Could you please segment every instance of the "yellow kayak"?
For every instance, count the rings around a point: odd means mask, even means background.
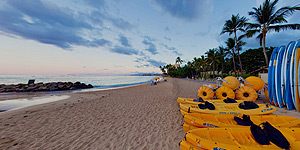
[[[178,97],[177,102],[180,104],[198,104],[203,102],[199,102],[193,99],[186,98],[182,98]],[[219,103],[228,104],[232,104],[230,103],[225,103],[224,100],[217,99],[215,100],[203,100],[211,103]],[[244,102],[244,100],[234,100],[238,103]]]
[[[185,123],[182,125],[184,130],[186,131],[184,132],[187,132],[194,129],[198,129],[199,127],[191,125],[192,124]]]
[[[278,149],[283,150],[271,142],[270,141],[270,145],[262,145],[257,142],[254,138],[249,127],[245,128],[202,128],[190,130],[186,135],[186,141],[195,147],[206,149],[215,149],[238,150],[274,150]],[[300,128],[278,128],[279,132],[280,131],[290,144],[290,150],[298,150],[300,147]]]
[[[180,108],[180,112],[183,116],[187,114],[189,113],[185,111],[181,109]]]
[[[238,125],[236,121],[234,119],[235,115],[230,115],[218,114],[216,115],[210,114],[190,113],[184,115],[184,121],[188,124],[192,125],[199,128],[206,128],[227,127],[248,127],[246,126]],[[289,116],[277,115],[262,115],[258,116],[250,116],[250,120],[255,124],[259,124],[266,121],[277,127],[300,127],[300,119],[293,117]]]
[[[181,109],[189,113],[197,113],[216,114],[228,114],[241,115],[245,114],[246,115],[260,115],[269,114],[277,110],[276,109],[276,108],[272,106],[263,104],[257,104],[258,108],[252,109],[243,109],[239,108],[239,104],[238,103],[234,103],[223,105],[225,104],[218,104],[216,103],[212,105],[216,106],[214,110],[204,109],[200,109],[198,105],[190,104],[179,104]],[[241,102],[240,104],[242,104]]]
[[[181,150],[203,150],[203,149],[196,147],[189,143],[184,139],[179,143]]]

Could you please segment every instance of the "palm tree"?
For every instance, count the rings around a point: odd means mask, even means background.
[[[165,68],[165,66],[159,66],[159,67],[163,73],[164,75],[166,73]]]
[[[233,38],[228,38],[226,42],[225,40],[225,42],[227,46],[227,50],[231,50],[232,52],[231,51],[232,55],[232,57],[234,69],[235,78],[236,76],[236,66],[234,57],[235,51],[234,53],[235,41]]]
[[[179,68],[181,63],[182,65],[183,59],[182,61],[180,57],[178,57],[177,56],[176,61],[175,63],[179,65]]]
[[[189,74],[191,75],[188,77],[191,77],[191,79],[194,75],[193,71],[194,67],[193,63],[189,61],[187,62],[188,74]],[[191,73],[192,74],[190,74],[190,73]]]
[[[201,66],[200,58],[197,58],[195,56],[192,63],[196,72],[196,73],[194,74],[199,75],[197,72],[200,72]]]
[[[216,49],[210,49],[204,54],[207,54],[207,62],[211,64],[212,64],[213,68],[213,78],[215,78],[215,66],[217,63],[221,63],[220,62],[218,58],[216,53]]]
[[[206,78],[206,70],[207,66],[206,59],[204,55],[201,55],[200,59],[199,57],[200,61],[200,65],[202,66],[200,66],[202,69],[202,79],[204,76],[203,72],[204,74],[205,72],[205,80]]]
[[[224,59],[226,56],[227,55],[225,51],[226,51],[224,47],[220,46],[219,47],[217,53],[218,56],[220,60],[219,60],[221,64],[221,70],[222,74],[221,75],[223,79],[223,71],[225,60]]]
[[[281,7],[280,9],[276,10],[276,6],[279,0],[275,0],[271,3],[270,0],[265,0],[265,2],[257,8],[253,6],[253,11],[248,12],[248,14],[254,18],[255,18],[256,22],[254,23],[247,23],[248,29],[247,34],[246,32],[247,37],[252,37],[252,36],[257,33],[261,33],[256,38],[260,40],[260,44],[261,46],[262,44],[265,57],[266,64],[268,67],[269,60],[268,62],[268,57],[266,52],[265,43],[266,34],[270,31],[273,31],[278,32],[282,30],[291,29],[300,29],[300,24],[290,24],[278,25],[281,23],[287,23],[286,17],[292,15],[294,11],[299,10],[300,10],[299,4],[292,7],[287,6],[285,7]]]
[[[244,29],[246,21],[247,21],[246,17],[240,17],[238,13],[237,15],[232,15],[230,20],[226,20],[226,21],[223,27],[221,34],[228,33],[229,33],[230,36],[233,32],[234,33],[234,37],[237,53],[238,51],[238,56],[240,65],[241,75],[243,75],[242,65],[239,53],[238,39],[237,35],[237,31],[240,31],[245,32],[245,29]]]

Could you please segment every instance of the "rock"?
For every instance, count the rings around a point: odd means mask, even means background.
[[[3,92],[27,92],[46,91],[54,91],[71,90],[84,89],[88,88],[92,88],[94,87],[90,84],[86,85],[85,83],[75,82],[76,83],[68,82],[57,82],[45,83],[40,82],[40,83],[35,84],[33,83],[29,84],[25,84],[7,85],[1,84],[0,87],[0,93]]]
[[[88,88],[93,88],[93,85],[89,84],[88,85],[87,84]]]

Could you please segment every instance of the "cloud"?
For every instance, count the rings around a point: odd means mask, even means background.
[[[141,68],[150,67],[150,65],[148,64],[144,64],[140,65],[136,65],[135,67],[137,68]]]
[[[174,47],[169,47],[169,46],[165,44],[160,44],[163,46],[167,49],[171,51],[173,51],[171,52],[178,56],[182,56],[182,54]]]
[[[21,2],[17,0],[8,0],[5,7],[0,7],[0,30],[7,33],[20,36],[24,38],[33,40],[38,41],[42,43],[54,45],[64,49],[71,49],[72,45],[76,45],[90,47],[94,47],[103,46],[110,43],[109,41],[102,38],[98,38],[88,39],[84,38],[84,29],[87,32],[95,31],[96,29],[86,21],[80,17],[82,16],[77,15],[71,10],[67,8],[61,8],[51,3],[45,3],[41,1],[37,0],[25,0]]]
[[[97,9],[101,9],[105,8],[106,4],[105,0],[84,0],[84,2]]]
[[[169,14],[174,17],[188,21],[192,21],[197,19],[202,18],[208,13],[212,11],[213,6],[211,0],[153,0],[155,4],[160,7],[163,11]]]
[[[131,45],[129,43],[128,39],[123,35],[119,35],[119,42],[124,46],[130,47]]]
[[[80,12],[80,10],[76,10],[66,7],[60,7],[53,3],[53,1],[50,2],[38,0],[7,0],[1,2],[0,11],[0,32],[4,32],[8,35],[14,35],[33,40],[46,44],[54,45],[63,49],[72,49],[74,45],[78,46],[93,47],[108,46],[112,45],[110,41],[101,37],[103,29],[109,30],[104,23],[104,21],[110,23],[114,26],[122,30],[128,30],[134,26],[122,18],[113,17],[104,10],[106,4],[104,0],[96,1],[97,0],[77,1],[73,2],[84,4],[98,9],[90,11]],[[124,38],[122,43],[124,45]]]
[[[144,50],[146,50],[150,52],[150,53],[154,55],[158,54],[157,50],[156,45],[152,43],[152,42],[145,39],[144,41],[143,39],[143,44],[148,46],[149,47]]]
[[[125,66],[119,65],[115,65],[112,67],[121,68]]]
[[[164,30],[166,31],[170,31],[169,27],[167,25],[167,28],[166,26]]]
[[[171,38],[167,37],[165,37],[163,38],[169,41],[171,41]]]
[[[155,38],[148,36],[143,36],[145,40],[152,41],[156,41]]]
[[[165,66],[163,65],[167,64],[161,61],[157,61],[152,59],[148,59],[147,62],[149,62],[151,66],[157,67],[161,66]]]
[[[173,51],[174,54],[178,56],[182,56],[182,54],[181,53],[177,51]]]
[[[194,34],[195,36],[199,36],[203,37],[209,34],[211,32],[207,31],[204,31],[206,32],[199,32]]]
[[[173,47],[169,47],[168,45],[163,44],[163,46],[169,50],[175,50],[177,48]]]
[[[129,30],[133,28],[135,26],[133,25],[127,21],[121,18],[107,17],[105,18],[110,21],[113,25],[123,30]]]
[[[160,61],[159,61],[149,58],[135,58],[137,59],[133,62],[136,62],[140,64],[136,66],[137,68],[150,67],[156,67],[158,68],[159,66],[163,66],[167,63]]]
[[[95,39],[92,41],[86,41],[85,46],[93,47],[106,46],[106,45],[109,46],[113,43],[109,41],[104,39]]]
[[[110,48],[110,51],[116,53],[127,55],[136,55],[140,52],[138,50],[131,48],[127,47],[115,46],[112,48]]]

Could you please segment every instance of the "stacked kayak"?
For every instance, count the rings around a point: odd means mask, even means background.
[[[185,98],[178,98],[177,101],[179,104],[181,113],[185,122],[182,126],[185,132],[187,132],[184,139],[179,143],[181,150],[187,150],[192,149],[196,150],[209,149],[243,149],[247,150],[268,149],[296,149],[300,147],[300,120],[294,117],[289,116],[275,115],[271,113],[276,111],[276,107],[266,104],[257,104],[251,101],[235,100],[229,98],[222,100],[204,100]],[[267,132],[270,127],[272,130]],[[270,126],[267,128],[265,124]]]
[[[224,103],[219,103],[211,104],[216,108],[212,109],[207,108],[201,109],[202,105],[206,106],[205,105],[205,103],[203,104],[179,104],[182,111],[184,111],[188,113],[197,113],[216,114],[229,114],[240,115],[244,114],[251,115],[260,115],[269,114],[277,110],[276,109],[276,108],[272,106],[263,104],[257,104],[256,103],[255,108],[249,108],[249,110],[246,103],[244,103],[248,101],[244,101],[243,103]],[[246,106],[246,108],[243,108],[243,106]]]
[[[204,100],[202,101],[197,99],[183,98],[178,97],[177,101],[180,105],[180,103],[183,104],[199,104],[203,102],[207,101],[211,103],[226,103],[226,98],[225,101],[223,100],[216,99],[212,100]],[[241,103],[245,101],[243,100],[235,100],[230,103]]]
[[[245,126],[239,125],[237,121],[236,121],[238,118],[243,119],[243,116],[229,115],[222,115],[224,114],[218,115],[207,114],[197,113],[188,113],[184,115],[184,121],[188,124],[192,125],[199,128],[224,127],[247,127]],[[289,116],[275,115],[258,115],[254,116],[254,115],[249,119],[255,124],[259,124],[263,122],[267,121],[277,127],[300,127],[300,120],[294,117]]]
[[[233,150],[237,149],[248,150],[255,150],[262,149],[267,150],[286,149],[294,150],[299,149],[300,145],[300,128],[278,128],[279,132],[281,132],[288,142],[287,144],[281,145],[281,143],[277,143],[270,142],[265,145],[259,144],[253,135],[253,131],[252,133],[250,127],[242,128],[200,128],[191,130],[187,133],[185,137],[186,141],[179,142],[182,149],[193,147],[199,149],[208,149],[217,150],[224,149]]]

